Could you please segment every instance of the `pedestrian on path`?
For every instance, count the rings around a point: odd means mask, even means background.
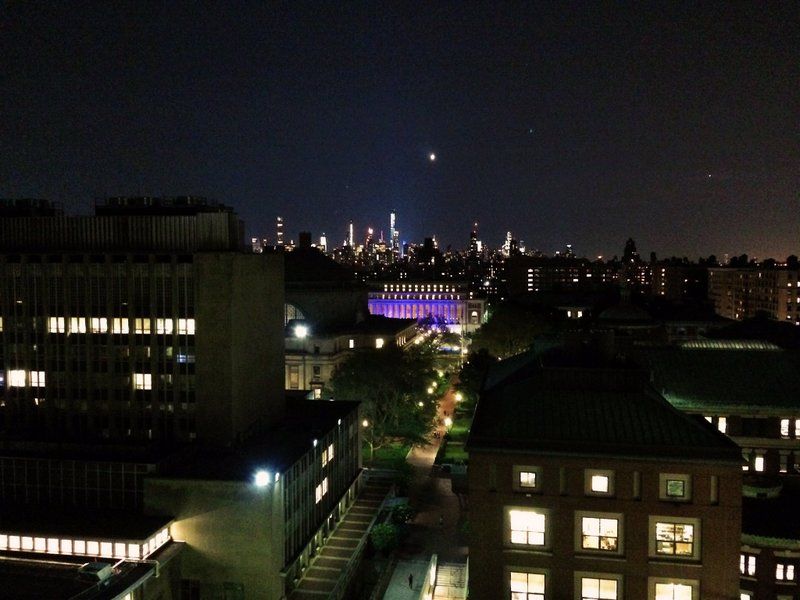
[[[408,581],[409,589],[413,589],[413,574],[411,573],[409,573],[408,577]]]

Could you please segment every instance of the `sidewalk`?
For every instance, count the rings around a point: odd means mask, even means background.
[[[429,561],[417,560],[401,560],[397,565],[391,579],[386,592],[383,597],[384,600],[417,600],[421,597],[422,587],[424,582]],[[413,589],[409,588],[408,579],[410,573],[413,577]]]

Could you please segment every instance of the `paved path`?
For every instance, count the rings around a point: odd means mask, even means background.
[[[440,437],[431,444],[413,449],[408,459],[413,469],[409,493],[410,504],[419,512],[410,524],[409,533],[398,551],[401,562],[397,566],[383,600],[401,600],[419,597],[422,580],[413,582],[416,595],[408,595],[407,572],[403,572],[403,562],[409,565],[419,562],[427,564],[433,552],[439,555],[439,562],[463,562],[467,554],[467,546],[460,546],[458,533],[461,522],[461,511],[457,496],[452,493],[449,478],[440,476],[439,469],[432,466],[441,441]],[[443,423],[446,414],[452,416],[455,403],[454,393],[451,389],[441,398],[438,415]],[[439,433],[444,434],[444,425],[439,425]]]

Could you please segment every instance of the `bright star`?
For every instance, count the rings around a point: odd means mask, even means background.
[[[434,153],[430,153],[429,155],[429,159],[432,163],[433,162],[436,160],[436,154]]]

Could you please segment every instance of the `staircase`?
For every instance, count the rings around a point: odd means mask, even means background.
[[[458,564],[446,564],[439,564],[437,568],[436,585],[434,589],[433,600],[462,600],[466,598],[467,594],[467,569],[466,565]]]

